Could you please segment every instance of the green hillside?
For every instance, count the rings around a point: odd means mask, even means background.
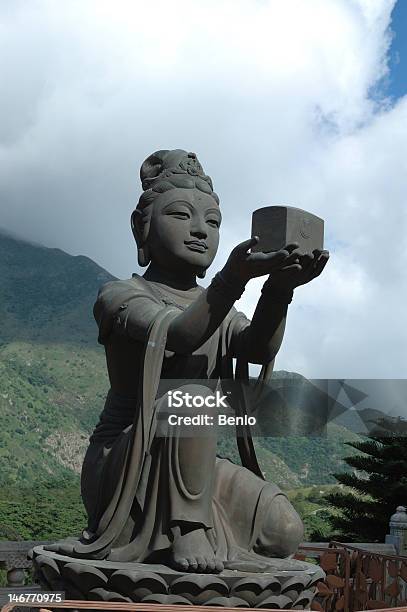
[[[95,326],[92,315],[92,306],[99,286],[114,277],[85,256],[71,256],[59,249],[52,249],[22,241],[0,232],[0,311],[2,324],[0,328],[0,344],[22,340],[44,343],[89,344],[94,347],[95,333]]]
[[[286,438],[280,437],[261,438],[261,444],[274,455],[284,460],[289,469],[298,476],[302,486],[318,484],[333,484],[337,481],[331,474],[344,471],[346,467],[343,458],[352,454],[352,449],[344,445],[344,442],[361,439],[358,435],[344,428],[333,423],[329,423],[327,429],[327,435],[320,437],[311,437],[291,436]]]

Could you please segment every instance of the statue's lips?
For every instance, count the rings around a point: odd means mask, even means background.
[[[202,253],[206,251],[208,248],[206,244],[206,243],[196,241],[192,242],[187,242],[185,243],[187,247],[191,250]]]

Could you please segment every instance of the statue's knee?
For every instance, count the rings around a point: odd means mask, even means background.
[[[281,537],[281,545],[282,556],[286,557],[296,552],[304,537],[304,526],[300,517],[293,507],[291,505],[291,511],[288,515],[282,530]]]
[[[301,519],[296,511],[288,500],[284,495],[278,495],[273,498],[266,515],[255,547],[256,552],[264,555],[283,558],[295,553],[303,539],[304,533],[304,527]]]

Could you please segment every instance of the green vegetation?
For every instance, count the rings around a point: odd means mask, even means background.
[[[358,441],[360,437],[345,428],[329,422],[326,436],[303,437],[299,436],[279,437],[269,437],[261,439],[261,444],[269,451],[284,461],[290,470],[299,477],[299,485],[326,484],[332,484],[336,482],[333,473],[344,467],[344,458],[347,452],[344,442],[349,441]]]
[[[347,490],[333,492],[328,497],[329,504],[340,511],[330,517],[332,528],[341,534],[337,537],[347,541],[383,541],[388,532],[390,516],[394,513],[401,500],[407,500],[407,424],[400,419],[396,422],[390,419],[377,422],[377,429],[365,441],[347,443],[360,453],[345,458],[346,463],[353,469],[353,473],[335,474],[337,481],[346,486]]]
[[[2,419],[2,427],[0,433],[0,485],[4,487],[30,483],[33,487],[51,477],[63,479],[79,469],[79,456],[89,432],[96,421],[102,407],[107,384],[102,355],[88,348],[65,345],[32,344],[20,341],[5,345],[0,350],[0,411]],[[65,454],[67,461],[60,461]]]
[[[314,485],[311,487],[304,487],[291,490],[286,492],[289,499],[304,522],[305,532],[305,540],[310,541],[323,541],[331,539],[331,528],[330,519],[336,513],[331,507],[329,501],[330,495],[337,493],[341,490],[339,486],[335,485]]]
[[[79,478],[70,477],[63,480],[49,480],[47,484],[38,488],[24,487],[0,489],[0,539],[11,540],[54,540],[68,536],[78,535],[86,525],[86,514],[81,501],[79,487]]]

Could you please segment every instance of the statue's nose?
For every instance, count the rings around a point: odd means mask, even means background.
[[[207,230],[205,222],[205,220],[200,218],[195,218],[192,223],[191,226],[190,233],[194,236],[203,238],[207,237]]]

